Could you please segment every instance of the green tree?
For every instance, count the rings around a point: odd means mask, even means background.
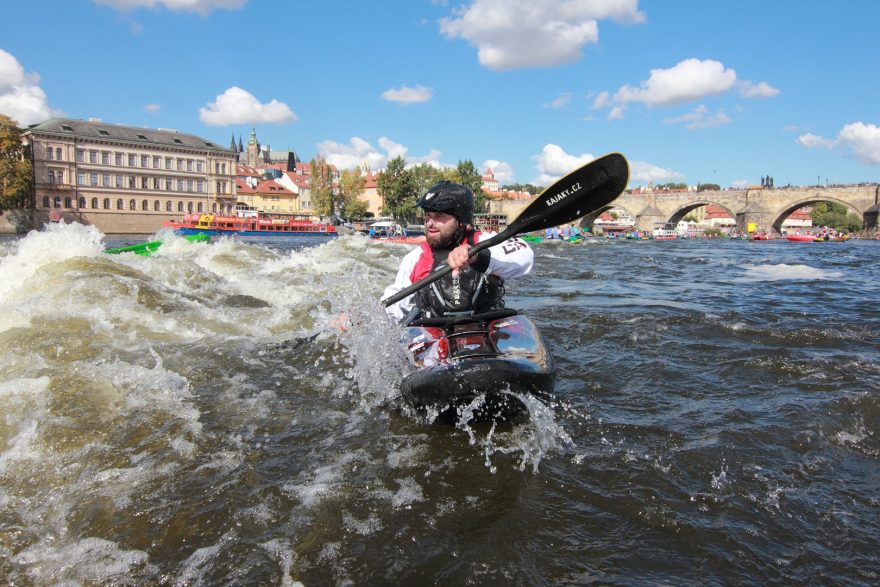
[[[482,175],[476,168],[471,160],[459,160],[456,170],[456,181],[470,188],[474,194],[474,212],[481,213],[486,211],[486,205],[487,197],[485,193],[482,189]]]
[[[830,202],[820,202],[815,207],[810,214],[815,226],[826,226],[834,228],[839,231],[844,231],[851,232],[861,230],[863,226],[861,218],[855,214],[850,212],[847,207],[841,204]]]
[[[381,214],[389,214],[396,219],[412,217],[412,209],[417,199],[417,191],[413,176],[406,168],[403,157],[397,156],[389,161],[386,169],[379,173],[377,180],[377,190],[384,199],[385,205]]]
[[[536,186],[528,183],[524,184],[515,183],[513,184],[503,185],[501,189],[512,191],[522,191],[527,192],[532,195],[535,195],[543,191],[543,187]]]
[[[699,184],[698,183],[697,192],[706,191],[720,191],[720,185],[712,183],[701,184],[703,183]]]
[[[365,178],[361,173],[354,171],[344,170],[339,181],[340,201],[340,210],[342,217],[351,220],[358,220],[363,219],[367,211],[368,203],[360,198],[365,192]]]
[[[26,149],[22,143],[22,130],[17,127],[14,120],[7,116],[0,114],[0,215],[4,211],[22,206],[32,192],[33,186],[31,162],[24,157]]]
[[[323,157],[319,157],[310,161],[311,174],[309,180],[309,187],[314,210],[319,216],[324,217],[332,216],[335,212],[335,206],[334,197],[332,189],[332,168]]]

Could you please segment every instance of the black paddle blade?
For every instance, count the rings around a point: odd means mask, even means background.
[[[563,177],[545,190],[523,210],[509,226],[507,230],[516,234],[539,230],[571,222],[606,206],[616,199],[625,189],[629,179],[629,166],[624,156],[618,153],[611,153],[596,159]]]

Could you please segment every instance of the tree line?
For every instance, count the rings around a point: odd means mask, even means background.
[[[0,214],[7,210],[18,208],[24,205],[33,189],[33,177],[31,161],[26,156],[26,148],[22,143],[22,130],[18,128],[14,120],[7,116],[0,114]]]
[[[475,212],[485,212],[487,196],[482,189],[482,176],[471,160],[459,161],[455,168],[438,168],[428,163],[424,163],[407,168],[403,157],[397,156],[389,161],[386,168],[377,175],[377,191],[383,197],[384,205],[379,214],[410,222],[420,220],[420,213],[415,207],[417,200],[433,185],[440,181],[447,180],[463,184],[473,191],[475,198]],[[330,216],[337,212],[345,220],[361,220],[369,216],[366,202],[360,199],[364,192],[365,178],[356,171],[344,171],[340,177],[338,193],[334,195],[325,179],[324,172],[319,171],[319,177],[315,179],[315,168],[322,170],[327,164],[325,160],[320,158],[312,160],[312,182],[310,186],[314,210],[322,216]]]

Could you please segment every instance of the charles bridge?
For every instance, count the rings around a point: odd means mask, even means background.
[[[636,227],[641,230],[651,230],[657,223],[678,222],[694,209],[709,204],[715,204],[727,210],[736,220],[738,228],[745,232],[749,224],[754,224],[758,231],[781,233],[783,221],[793,212],[805,206],[822,202],[832,202],[844,205],[863,220],[865,228],[877,228],[880,208],[880,184],[854,186],[785,188],[774,189],[758,188],[738,190],[687,192],[624,193],[607,207],[583,218],[580,222],[581,227],[590,229],[600,214],[612,208],[623,209],[635,219]]]

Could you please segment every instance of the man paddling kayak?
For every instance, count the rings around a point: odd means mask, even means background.
[[[383,298],[387,298],[419,281],[443,264],[453,268],[452,272],[412,295],[388,306],[386,310],[391,317],[408,323],[415,319],[480,313],[504,307],[504,280],[525,276],[532,270],[534,253],[522,239],[514,237],[468,258],[468,247],[495,235],[478,231],[471,227],[474,203],[473,193],[467,186],[444,180],[430,188],[415,204],[426,212],[425,227],[426,242],[403,257],[394,283],[386,288]]]

